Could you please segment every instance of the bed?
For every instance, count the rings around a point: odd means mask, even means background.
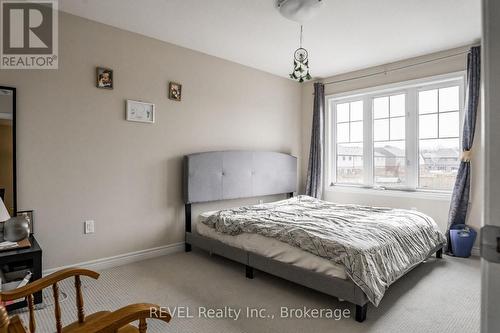
[[[186,224],[186,252],[191,251],[192,245],[210,252],[244,264],[247,278],[253,278],[253,269],[260,270],[353,303],[356,307],[355,319],[360,322],[366,319],[368,302],[379,305],[385,291],[391,284],[434,253],[441,258],[445,238],[430,217],[415,211],[353,205],[340,205],[304,196],[293,196],[297,182],[297,159],[291,155],[273,152],[224,151],[192,154],[184,158],[184,193]],[[284,193],[288,198],[276,202],[203,213],[196,221],[194,230],[191,212],[192,204],[205,202],[254,197]]]

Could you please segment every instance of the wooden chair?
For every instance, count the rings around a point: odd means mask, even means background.
[[[103,311],[92,314],[86,317],[84,311],[80,276],[86,276],[95,279],[99,277],[98,273],[90,270],[75,268],[69,268],[54,273],[20,288],[10,291],[0,292],[0,300],[7,301],[27,297],[27,301],[29,310],[29,331],[26,330],[21,320],[17,315],[10,318],[4,306],[0,306],[0,333],[36,333],[36,327],[33,294],[52,285],[54,300],[54,310],[57,333],[145,333],[147,329],[146,319],[151,318],[158,319],[168,323],[171,318],[170,314],[163,310],[162,312],[158,305],[150,304],[135,304],[127,306],[113,312]],[[75,277],[77,321],[65,327],[62,327],[61,318],[61,308],[59,302],[59,291],[58,282],[71,277]],[[136,327],[129,324],[135,321],[139,321],[139,327]]]

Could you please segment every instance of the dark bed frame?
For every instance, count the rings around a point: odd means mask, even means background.
[[[254,269],[259,270],[338,298],[352,303],[356,306],[355,320],[362,323],[367,317],[368,300],[364,292],[349,279],[339,279],[282,262],[228,245],[224,243],[192,232],[192,204],[197,203],[280,194],[284,194],[288,197],[292,197],[297,188],[297,159],[291,155],[273,152],[231,151],[192,154],[184,157],[184,173],[183,182],[185,209],[185,251],[190,252],[193,246],[221,256],[245,265],[246,277],[250,279],[254,278]],[[429,253],[428,258],[435,253],[437,258],[442,258],[442,247],[440,246]]]

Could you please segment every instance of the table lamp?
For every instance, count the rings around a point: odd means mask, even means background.
[[[29,236],[30,229],[29,224],[25,217],[21,216],[11,218],[4,204],[2,199],[0,197],[0,222],[5,222],[3,229],[3,237],[5,241],[17,242]]]
[[[0,222],[4,222],[10,219],[10,216],[8,211],[4,204],[3,200],[0,197]]]

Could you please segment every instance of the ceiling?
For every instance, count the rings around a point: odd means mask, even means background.
[[[304,24],[304,46],[309,52],[311,74],[315,77],[324,77],[465,45],[479,40],[481,27],[480,0],[324,0],[324,5],[317,16]],[[299,25],[280,16],[274,7],[274,0],[65,0],[59,2],[60,9],[66,12],[182,46],[281,76],[286,77],[291,72],[293,51],[298,47]]]

